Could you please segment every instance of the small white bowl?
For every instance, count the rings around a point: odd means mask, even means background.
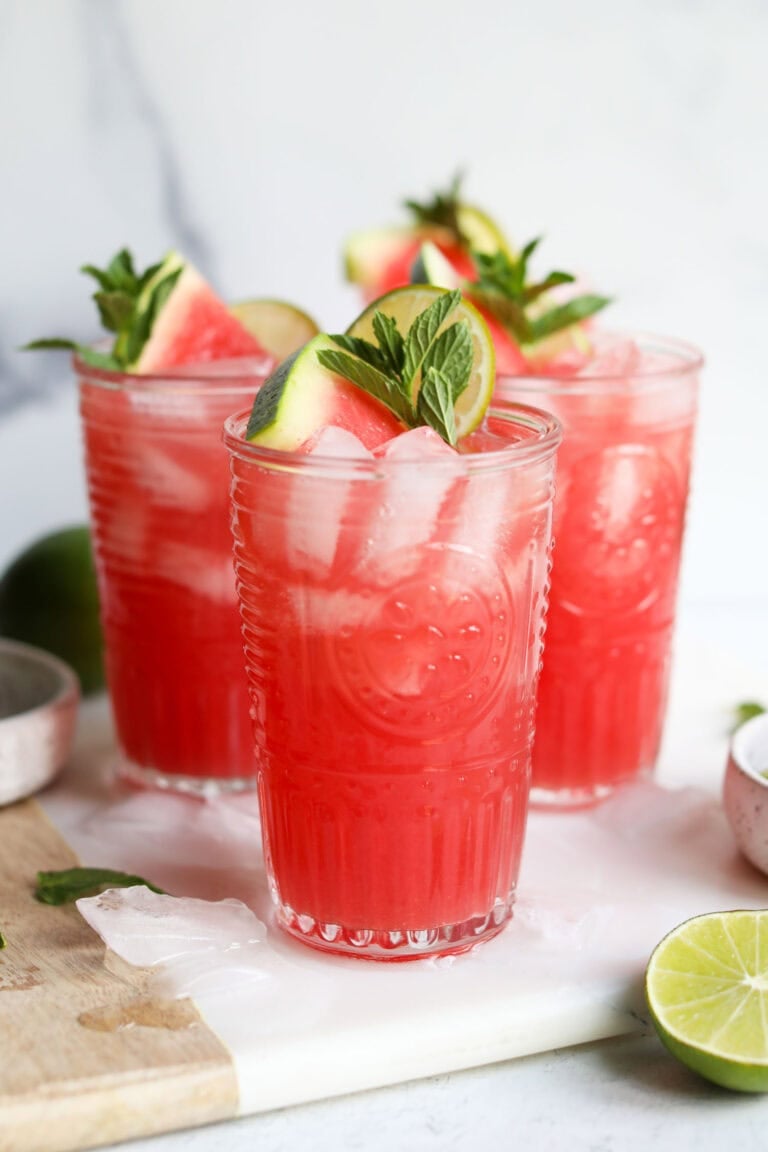
[[[61,770],[71,751],[80,692],[77,676],[67,664],[41,649],[15,641],[0,638],[0,805],[8,804],[31,794],[48,784]]]
[[[723,802],[726,816],[741,851],[761,871],[768,874],[768,775],[768,712],[753,718],[742,725],[733,736],[723,784]]]

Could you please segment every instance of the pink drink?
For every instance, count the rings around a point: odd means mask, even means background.
[[[592,802],[655,767],[667,697],[671,643],[701,357],[686,345],[663,339],[624,340],[601,337],[596,356],[567,378],[507,378],[498,384],[504,398],[535,403],[555,413],[564,425],[564,438],[558,461],[552,581],[544,666],[539,686],[533,766],[532,802],[569,807]]]
[[[122,755],[121,774],[139,783],[192,791],[254,787],[255,771],[229,529],[229,466],[220,436],[224,419],[251,397],[270,364],[246,360],[212,364],[194,370],[178,370],[161,378],[95,370],[75,359],[80,388],[88,482],[110,693]]]
[[[559,428],[546,414],[501,403],[484,432],[472,435],[462,458],[425,428],[399,436],[375,459],[345,433],[328,429],[312,454],[276,452],[243,441],[244,418],[227,422],[226,440],[232,456],[235,550],[254,724],[266,861],[279,921],[289,932],[317,948],[384,960],[461,951],[499,931],[511,914],[527,811],[533,703],[541,649],[549,546],[554,455]]]

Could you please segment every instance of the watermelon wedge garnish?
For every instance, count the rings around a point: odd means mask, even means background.
[[[370,301],[410,282],[412,266],[422,244],[428,242],[434,245],[450,263],[461,278],[472,279],[474,272],[471,251],[493,252],[500,250],[512,254],[511,246],[498,225],[484,210],[463,200],[461,193],[461,177],[457,176],[447,190],[437,192],[427,201],[406,200],[405,205],[411,217],[411,224],[356,232],[349,236],[344,246],[344,264],[346,278],[361,288],[366,299]]]
[[[176,252],[171,252],[160,262],[138,273],[129,250],[121,249],[104,270],[89,264],[80,269],[96,281],[98,288],[93,296],[104,328],[115,336],[110,350],[104,351],[61,338],[33,341],[27,348],[69,348],[75,350],[83,361],[99,368],[144,374],[161,372],[183,366],[244,357],[263,357],[268,355],[260,342],[229,309],[199,272]]]

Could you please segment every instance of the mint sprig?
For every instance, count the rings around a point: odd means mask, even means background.
[[[0,950],[5,949],[7,945],[7,941],[1,931],[0,933]]]
[[[163,894],[163,890],[157,887],[140,877],[109,869],[86,867],[76,867],[60,871],[41,871],[37,873],[37,884],[34,895],[39,902],[55,906],[76,901],[81,898],[98,894],[109,888],[145,885],[152,891]]]
[[[24,346],[24,350],[67,349],[75,351],[84,362],[94,367],[114,371],[128,371],[134,367],[151,335],[155,322],[184,269],[184,263],[177,253],[171,252],[161,262],[151,265],[141,273],[136,271],[131,253],[126,249],[120,249],[104,270],[87,263],[80,270],[96,281],[98,287],[93,296],[103,327],[115,337],[111,350],[106,353],[61,337],[49,338],[33,341]]]
[[[469,325],[462,319],[444,327],[445,323],[461,302],[460,291],[441,293],[433,303],[416,317],[405,335],[401,334],[394,318],[376,310],[372,324],[376,345],[359,337],[335,334],[330,337],[340,350],[329,349],[318,352],[318,359],[322,366],[350,381],[387,406],[406,427],[431,426],[449,444],[456,445],[455,403],[468,386],[473,362],[473,346]]]
[[[445,192],[436,192],[431,199],[423,203],[415,200],[405,200],[404,205],[411,213],[417,226],[442,228],[452,233],[460,247],[469,247],[469,239],[461,229],[459,217],[461,185],[463,180],[463,174],[458,172]]]
[[[545,310],[539,307],[545,295],[555,287],[575,282],[575,277],[566,271],[554,270],[538,281],[529,280],[529,260],[541,242],[540,237],[529,242],[515,258],[502,251],[490,254],[473,251],[472,258],[477,274],[477,282],[468,284],[467,288],[473,299],[489,310],[522,346],[534,344],[555,333],[592,316],[610,303],[610,298],[593,294],[583,294]]]

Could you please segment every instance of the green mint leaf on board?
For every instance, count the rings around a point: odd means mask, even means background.
[[[77,867],[60,871],[42,871],[37,873],[37,886],[35,890],[35,897],[39,902],[56,906],[76,901],[81,898],[96,895],[109,888],[145,885],[152,891],[163,894],[163,890],[157,887],[140,877],[109,869],[85,867]]]
[[[588,318],[612,302],[607,297],[591,294],[582,295],[546,310],[541,307],[548,292],[560,285],[573,283],[575,278],[569,273],[557,270],[551,272],[539,281],[529,279],[529,261],[541,242],[541,238],[535,238],[523,247],[515,258],[500,250],[491,254],[476,252],[471,253],[478,281],[468,287],[473,299],[489,310],[520,344],[532,344]],[[528,311],[532,304],[539,304],[538,309],[532,313]]]
[[[467,238],[463,233],[459,223],[460,193],[463,174],[458,172],[446,192],[438,192],[433,195],[432,199],[423,203],[413,200],[405,200],[405,206],[411,213],[417,226],[440,227],[452,233],[459,245],[467,247]]]
[[[140,273],[135,268],[131,253],[123,248],[110,261],[104,270],[87,263],[80,270],[95,281],[98,287],[93,296],[103,328],[114,336],[112,348],[106,353],[60,338],[34,341],[24,346],[24,350],[55,349],[75,350],[81,359],[93,367],[127,372],[133,369],[151,335],[155,323],[184,269],[184,263],[177,253],[171,252],[161,262],[153,264]]]
[[[2,932],[0,932],[0,950],[6,949],[7,942]]]
[[[417,402],[417,410],[423,424],[429,425],[436,431],[450,444],[456,446],[456,433],[452,383],[442,372],[433,366],[429,366],[424,374]]]
[[[454,408],[456,401],[469,384],[474,355],[472,338],[468,324],[463,320],[444,326],[461,301],[461,293],[455,291],[439,293],[433,303],[416,316],[405,336],[400,332],[395,319],[379,311],[374,312],[372,326],[377,345],[358,337],[335,335],[330,337],[339,348],[319,350],[316,357],[322,366],[356,385],[387,406],[407,428],[430,425],[452,446],[457,440]],[[420,388],[414,386],[420,376]]]
[[[740,726],[756,716],[763,714],[767,710],[765,706],[756,701],[745,701],[736,705],[733,711],[733,722],[731,731],[737,730]]]

